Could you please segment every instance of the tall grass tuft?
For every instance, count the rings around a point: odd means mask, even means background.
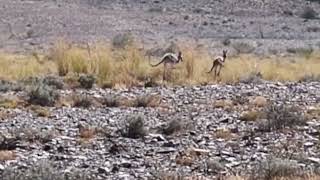
[[[27,55],[20,55],[0,54],[0,78],[4,79],[17,80],[31,76],[36,76],[55,73],[59,75],[68,77],[83,74],[93,74],[97,79],[97,84],[101,86],[114,86],[119,87],[142,86],[147,82],[152,81],[156,83],[162,81],[163,65],[154,68],[149,65],[149,59],[144,55],[146,51],[139,49],[134,43],[123,48],[113,48],[112,44],[96,43],[89,46],[72,45],[60,39],[50,51],[47,59],[41,59],[41,55],[37,56]],[[204,49],[196,48],[192,45],[185,44],[179,48],[183,55],[183,62],[176,65],[175,69],[170,70],[168,83],[176,85],[194,85],[215,83],[219,82],[224,83],[234,83],[253,74],[261,74],[263,79],[274,81],[297,81],[302,79],[308,75],[316,77],[320,74],[320,53],[314,50],[307,56],[296,55],[288,57],[261,57],[250,54],[242,54],[232,57],[228,57],[219,78],[215,78],[213,73],[209,74],[207,72],[211,69],[213,59],[208,50]],[[154,62],[159,62],[161,58],[154,58]]]

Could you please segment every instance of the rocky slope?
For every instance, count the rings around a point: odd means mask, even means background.
[[[259,84],[215,85],[188,87],[173,87],[135,88],[123,90],[98,89],[86,90],[59,90],[60,95],[65,98],[73,94],[80,94],[101,99],[108,97],[133,98],[147,95],[160,97],[159,102],[151,107],[130,107],[123,105],[108,104],[110,107],[94,105],[88,108],[70,107],[66,102],[64,107],[48,107],[49,115],[41,115],[29,107],[23,107],[11,109],[1,108],[2,119],[0,123],[2,138],[1,150],[9,150],[10,139],[15,142],[10,151],[15,153],[13,160],[5,160],[0,152],[0,170],[4,178],[9,176],[10,172],[16,172],[10,176],[17,176],[29,168],[41,166],[41,171],[46,177],[53,176],[57,179],[62,174],[85,174],[94,179],[157,179],[170,175],[216,177],[223,175],[247,175],[258,174],[263,176],[267,173],[266,168],[274,166],[262,164],[275,159],[277,170],[283,168],[285,172],[300,175],[306,173],[319,173],[320,162],[319,145],[320,125],[319,121],[320,82],[300,83],[265,83]],[[140,117],[145,121],[142,129],[139,125],[133,127],[138,131],[137,138],[130,138],[125,136],[127,121]],[[7,97],[13,94],[19,97],[24,97],[26,92],[7,92],[1,94]],[[247,115],[256,111],[267,113],[262,116]],[[297,106],[295,111],[284,108],[291,105]],[[273,109],[269,107],[270,103],[277,108]]]
[[[72,1],[52,0],[14,0],[10,1],[0,0],[0,48],[9,51],[32,51],[47,48],[53,42],[62,37],[75,42],[83,42],[100,40],[109,41],[117,34],[130,32],[147,47],[165,47],[172,41],[189,41],[194,44],[204,46],[215,52],[223,48],[236,49],[238,41],[248,43],[253,48],[254,52],[262,54],[281,53],[296,49],[319,49],[320,33],[319,9],[320,5],[317,1],[299,0],[284,1],[276,0],[261,1],[253,0],[235,0],[227,1],[193,0],[179,1],[155,0],[151,1],[141,0],[134,1],[124,0],[113,1],[109,0],[76,0]],[[231,40],[231,44],[226,47],[220,42],[227,38]]]

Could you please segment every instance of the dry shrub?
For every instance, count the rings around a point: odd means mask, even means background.
[[[155,107],[159,106],[160,102],[160,97],[155,95],[142,95],[138,96],[133,100],[132,105],[134,107]]]
[[[180,121],[173,119],[175,120],[172,120],[168,123],[166,127],[162,128],[164,129],[162,130],[165,135],[170,135],[181,130],[182,128],[182,123]]]
[[[144,125],[144,119],[143,117],[139,115],[134,115],[136,116],[132,116],[127,119],[127,123],[124,129],[121,131],[123,136],[135,139],[139,138],[143,138],[147,133],[145,128]]]
[[[50,116],[50,112],[48,108],[40,106],[34,105],[29,108],[33,111],[33,112],[37,114],[37,116],[42,117],[48,117]]]
[[[221,129],[217,129],[214,133],[215,138],[219,138],[223,139],[228,140],[234,137],[233,133],[229,130],[231,129],[222,128]]]
[[[80,138],[87,139],[92,139],[97,133],[96,128],[85,127],[81,125],[79,125],[79,134]]]
[[[102,100],[102,104],[106,106],[107,107],[119,107],[120,105],[120,99],[118,97],[111,95],[109,95]]]
[[[240,120],[245,121],[256,121],[261,115],[261,113],[255,110],[250,110],[252,111],[247,111],[243,112],[240,116]]]
[[[96,80],[96,78],[92,75],[81,75],[78,80],[79,83],[81,88],[90,89],[92,88]]]
[[[265,107],[268,103],[267,99],[265,97],[261,96],[256,96],[258,97],[254,97],[251,101],[251,104],[257,107]]]
[[[232,100],[216,100],[214,103],[214,107],[217,108],[229,108],[233,107],[233,103]]]
[[[93,99],[90,97],[86,95],[77,95],[73,96],[73,106],[76,107],[88,108],[92,106],[93,104]]]
[[[305,19],[317,19],[318,17],[318,15],[316,11],[311,7],[306,7],[305,9],[304,7],[303,13],[302,11],[301,17]]]
[[[2,171],[1,175],[2,179],[7,180],[43,180],[47,179],[54,180],[64,180],[68,179],[73,180],[77,179],[78,180],[88,180],[92,179],[92,178],[86,170],[81,170],[71,169],[71,171],[67,173],[62,173],[63,169],[59,169],[58,166],[56,166],[55,162],[48,159],[42,159],[34,163],[33,163],[25,168],[22,169],[9,166]]]
[[[12,99],[4,98],[0,97],[0,107],[10,109],[16,108],[18,105],[18,101],[16,99]]]
[[[0,92],[15,91],[20,91],[24,89],[24,87],[19,83],[14,82],[5,80],[0,80]]]
[[[12,160],[16,159],[17,155],[16,156],[15,152],[6,150],[1,150],[0,153],[0,161],[3,161]]]
[[[265,108],[263,113],[264,113],[266,121],[264,121],[260,122],[259,126],[259,130],[263,131],[267,131],[269,132],[275,130],[284,129],[282,128],[292,127],[305,124],[306,120],[306,119],[302,112],[297,108],[293,106],[288,106],[281,104],[283,105],[270,104]]]
[[[251,179],[258,179],[265,180],[276,179],[285,178],[298,177],[302,174],[301,173],[299,166],[297,162],[285,159],[273,158],[271,157],[264,161],[263,161],[257,165],[256,169],[254,169],[253,173],[250,178]]]
[[[29,92],[29,100],[28,98],[29,103],[37,105],[46,106],[53,106],[58,98],[59,98],[59,94],[53,89],[49,86],[41,82],[39,83],[37,83],[33,84]]]

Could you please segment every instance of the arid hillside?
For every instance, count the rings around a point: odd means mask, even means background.
[[[204,46],[213,51],[220,49],[226,45],[237,51],[237,41],[249,43],[249,51],[264,54],[286,52],[294,53],[298,49],[319,49],[320,44],[320,23],[319,18],[320,2],[315,0],[292,0],[288,1],[274,0],[236,0],[222,1],[200,0],[154,0],[150,1],[144,0],[65,0],[0,0],[0,48],[10,51],[28,51],[47,47],[58,38],[62,37],[75,42],[90,42],[99,40],[108,41],[112,40],[114,36],[120,33],[132,33],[146,47],[162,47],[173,41],[189,41],[200,46]]]

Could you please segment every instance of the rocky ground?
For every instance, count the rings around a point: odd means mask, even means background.
[[[239,41],[248,44],[250,51],[260,54],[270,54],[289,52],[295,52],[295,49],[320,49],[320,25],[319,16],[320,2],[315,0],[292,0],[288,1],[274,0],[231,0],[227,1],[193,0],[175,0],[171,1],[163,0],[154,0],[150,1],[142,0],[131,1],[127,0],[42,0],[0,0],[0,48],[6,51],[15,52],[32,51],[46,49],[59,38],[63,37],[74,42],[101,41],[111,41],[116,34],[131,32],[146,48],[155,47],[165,47],[172,41],[184,42],[189,41],[195,45],[203,46],[214,52],[223,48],[238,51]],[[224,39],[230,39],[231,44],[225,43]]]
[[[216,177],[230,175],[246,175],[259,174],[255,179],[263,179],[280,173],[299,175],[310,173],[315,174],[320,172],[320,146],[319,142],[320,130],[320,82],[298,83],[288,83],[284,84],[263,82],[258,84],[216,85],[185,87],[167,87],[137,88],[117,90],[95,88],[90,90],[77,89],[73,90],[57,90],[64,100],[61,106],[53,107],[45,107],[40,111],[31,106],[25,104],[12,107],[1,104],[1,117],[0,126],[2,137],[0,156],[0,169],[2,176],[8,178],[27,177],[22,173],[39,174],[34,176],[58,178],[66,174],[87,175],[94,179],[166,179],[171,175],[183,177]],[[89,107],[75,107],[66,100],[74,94],[90,97],[97,100]],[[17,92],[9,91],[1,93],[2,97],[18,97],[26,100],[26,91]],[[134,99],[140,97],[139,103],[135,105],[128,103],[124,99]],[[153,100],[146,100],[141,97],[152,98]],[[116,101],[112,97],[123,100]],[[132,125],[132,121],[139,122]],[[290,108],[293,104],[295,110]]]

